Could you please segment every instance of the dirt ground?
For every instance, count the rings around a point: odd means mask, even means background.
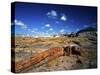
[[[12,57],[12,61],[17,62],[21,61],[22,59],[23,61],[38,53],[40,53],[47,50],[48,49],[54,47],[63,47],[67,45],[76,44],[80,46],[81,48],[81,54],[80,56],[74,55],[69,56],[65,55],[61,56],[50,61],[45,61],[49,58],[47,58],[36,64],[31,66],[28,68],[22,71],[23,72],[36,72],[53,71],[70,70],[81,69],[85,69],[96,68],[97,66],[97,41],[94,37],[94,39],[92,39],[85,37],[72,37],[74,38],[70,37],[49,37],[45,38],[41,37],[42,38],[25,37],[16,37],[15,40],[15,50],[12,46],[12,51],[16,52],[15,53],[15,57],[16,58]]]

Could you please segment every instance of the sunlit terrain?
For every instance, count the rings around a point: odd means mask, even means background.
[[[98,33],[97,28],[97,7],[83,6],[66,5],[52,4],[32,3],[19,2],[15,2],[13,3],[12,4],[12,9],[11,30],[11,51],[12,71],[17,73],[28,72],[41,72],[54,71],[69,70],[82,69],[86,69],[97,68],[97,37]]]

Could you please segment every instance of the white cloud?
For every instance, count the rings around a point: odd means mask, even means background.
[[[47,15],[51,15],[50,11],[49,13],[48,11]]]
[[[37,28],[33,28],[32,31],[30,28],[31,32],[36,33],[38,32],[38,29]]]
[[[51,31],[54,29],[52,28],[48,29]]]
[[[63,20],[61,21],[66,21],[67,19],[66,15],[64,13],[58,13],[57,11],[53,10],[50,11],[46,13],[48,14],[46,14],[49,18]],[[57,24],[60,22],[56,21]],[[61,14],[61,16],[59,15]],[[60,18],[59,19],[59,17],[60,17]]]
[[[60,32],[62,33],[66,30],[63,29],[61,29]]]
[[[46,24],[45,27],[51,27],[51,25],[50,24]]]
[[[51,13],[52,16],[57,16],[57,14],[55,10],[52,10]]]
[[[21,28],[26,29],[27,27],[22,21],[18,20],[14,20],[14,23],[11,24],[14,25],[21,26]]]
[[[55,18],[57,17],[57,12],[54,10],[50,10],[52,11],[47,12],[47,14],[46,14],[48,17]]]
[[[35,32],[33,29],[31,32]]]
[[[61,18],[62,21],[66,21],[67,19],[66,15],[64,13],[61,17]]]

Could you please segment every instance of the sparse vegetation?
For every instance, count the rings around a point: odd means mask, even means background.
[[[57,47],[61,47],[65,49],[63,50],[66,52],[64,52],[65,54],[64,55],[54,59],[50,61],[46,61],[49,59],[47,58],[40,62],[37,64],[41,63],[44,63],[38,66],[37,67],[35,63],[35,69],[33,64],[29,70],[28,69],[27,72],[34,71],[34,72],[39,71],[46,71],[63,70],[79,69],[92,68],[96,68],[97,66],[97,39],[95,35],[94,38],[86,37],[82,37],[78,36],[74,37],[60,36],[62,37],[49,37],[45,38],[41,37],[42,38],[26,37],[15,37],[15,50],[12,44],[12,52],[15,52],[15,58],[13,57],[14,55],[12,57],[12,61],[15,62],[20,62],[22,60],[24,61],[31,58],[31,56],[32,56],[45,51],[49,49],[50,48]],[[79,46],[81,48],[80,51],[74,51],[74,49],[72,55],[70,55],[70,52],[68,48],[65,48],[64,47],[72,44],[75,44]],[[24,71],[25,73],[26,71],[26,70]],[[79,54],[74,54],[77,53]]]

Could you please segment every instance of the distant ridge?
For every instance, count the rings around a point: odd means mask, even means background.
[[[97,31],[97,29],[92,27],[88,27],[83,29],[82,29],[77,32],[77,34],[80,33],[90,31]]]

